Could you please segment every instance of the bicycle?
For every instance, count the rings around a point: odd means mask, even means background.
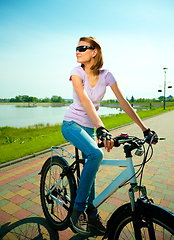
[[[126,156],[126,160],[118,160],[104,159],[101,164],[114,165],[126,168],[94,199],[94,201],[88,206],[87,213],[90,214],[96,208],[97,208],[117,190],[126,184],[130,183],[129,196],[130,202],[127,203],[117,208],[108,221],[106,231],[103,239],[108,238],[109,240],[124,239],[174,239],[174,214],[166,209],[153,203],[153,200],[147,197],[146,187],[141,184],[145,164],[150,160],[153,154],[152,144],[153,138],[152,136],[147,148],[143,145],[148,141],[148,137],[141,139],[126,134],[122,134],[114,139],[115,145],[118,146],[123,145],[124,152]],[[74,230],[70,222],[70,216],[72,212],[73,206],[80,177],[80,168],[79,164],[85,164],[85,159],[80,159],[79,156],[78,149],[75,147],[75,157],[73,155],[63,148],[57,147],[51,147],[52,152],[51,157],[48,158],[44,164],[41,171],[41,177],[40,190],[41,202],[44,214],[51,226],[57,230],[64,230],[69,227]],[[136,150],[135,154],[143,157],[142,163],[134,166],[131,151]],[[76,160],[69,164],[66,160],[65,157]],[[140,185],[137,184],[137,178],[140,177]],[[135,197],[135,192],[139,192],[139,197]],[[135,167],[139,166],[139,170],[135,171]],[[166,138],[158,138],[158,140],[163,140]]]

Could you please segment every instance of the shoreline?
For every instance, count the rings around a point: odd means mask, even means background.
[[[25,102],[27,103],[21,102],[7,102],[9,103],[0,102],[0,105],[15,105],[17,107],[35,107],[39,106],[46,107],[57,107],[68,106],[72,103],[42,103]],[[116,108],[120,108],[120,104],[118,103],[102,103],[101,101],[100,106],[101,107]],[[135,108],[150,108],[150,105],[149,103],[132,103],[134,104],[129,103],[134,106],[132,107]],[[159,103],[153,104],[152,102],[151,107],[162,107],[163,105],[163,103]],[[170,103],[166,103],[166,106],[170,106],[171,105]],[[148,105],[149,107],[147,107]]]
[[[47,107],[51,106],[54,107],[68,106],[72,103],[31,103],[33,102],[27,103],[29,102],[23,103],[24,102],[20,103],[21,102],[17,103],[4,103],[0,102],[0,105],[14,105],[18,107],[36,107],[38,106]]]

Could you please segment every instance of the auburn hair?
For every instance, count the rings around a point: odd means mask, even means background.
[[[102,50],[100,45],[97,39],[93,37],[81,37],[79,40],[79,42],[82,41],[88,42],[90,45],[92,47],[98,50],[97,53],[97,54],[94,58],[94,63],[91,67],[91,70],[100,70],[98,69],[102,68],[103,64],[103,59]],[[84,67],[83,63],[81,66]]]

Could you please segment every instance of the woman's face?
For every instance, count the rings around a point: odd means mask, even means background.
[[[86,51],[82,52],[81,53],[78,49],[76,52],[77,62],[85,65],[87,63],[92,63],[93,59],[96,54],[96,49],[86,49]],[[89,43],[84,41],[81,41],[79,42],[77,47],[82,46],[86,46],[91,47]]]

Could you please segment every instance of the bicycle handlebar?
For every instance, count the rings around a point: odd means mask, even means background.
[[[119,147],[121,144],[130,143],[135,144],[136,142],[137,148],[143,145],[144,145],[144,144],[147,140],[147,138],[148,140],[150,136],[151,138],[150,144],[152,143],[155,136],[156,135],[148,136],[144,137],[144,139],[140,139],[134,136],[128,136],[130,135],[123,133],[125,134],[122,134],[114,138],[111,139],[114,140],[114,145],[115,147]],[[100,148],[104,147],[104,143],[102,142],[100,143],[98,143],[98,147]],[[155,139],[161,140],[165,140],[167,138],[162,137],[159,137]]]

